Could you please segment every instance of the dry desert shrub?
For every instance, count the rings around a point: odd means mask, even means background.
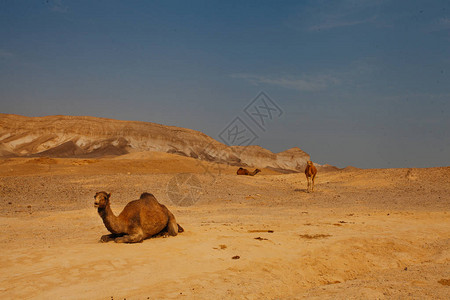
[[[316,234],[312,235],[308,234],[303,234],[299,235],[301,238],[308,239],[316,239],[327,238],[331,236],[332,235],[326,234]]]

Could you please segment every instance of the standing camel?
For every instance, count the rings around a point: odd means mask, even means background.
[[[307,161],[307,165],[305,169],[305,173],[307,180],[307,192],[313,192],[314,190],[314,180],[317,173],[317,170],[312,161]]]

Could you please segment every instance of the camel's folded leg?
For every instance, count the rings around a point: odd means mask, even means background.
[[[167,238],[169,236],[167,228],[167,225],[166,228],[165,228],[160,232],[159,233],[152,236],[152,238],[160,238],[158,237]]]
[[[161,237],[166,238],[170,236],[174,236],[178,234],[176,233],[180,233],[184,232],[184,229],[178,224],[176,222],[175,218],[174,218],[170,220],[167,226],[159,233],[152,237]],[[176,230],[175,228],[176,225]]]
[[[118,236],[119,235],[111,234],[107,234],[109,235],[104,235],[100,238],[99,242],[104,243],[115,240]]]
[[[125,235],[121,237],[117,237],[114,241],[117,243],[138,243],[143,242],[144,238],[145,237],[141,234],[140,233],[136,234],[130,235]]]

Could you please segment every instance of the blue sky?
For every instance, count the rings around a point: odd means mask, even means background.
[[[255,143],[276,152],[297,146],[309,153],[314,161],[343,167],[349,165],[365,168],[449,166],[450,157],[450,1],[355,1],[63,1],[0,1],[0,112],[33,116],[56,115],[83,115],[160,123],[199,130],[215,138],[237,115],[254,127],[243,113],[245,106],[263,90],[283,109],[283,114],[269,123],[265,131],[254,128],[258,138]]]

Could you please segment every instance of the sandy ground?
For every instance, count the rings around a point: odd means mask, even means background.
[[[139,153],[112,159],[60,159],[40,158],[0,160],[0,299],[9,299],[296,299],[448,299],[450,290],[450,168],[357,170],[318,173],[315,193],[305,193],[306,181],[303,174],[278,174],[268,169],[253,177],[235,175],[236,167],[203,163],[189,158],[159,153]],[[143,191],[151,192],[174,213],[185,232],[175,237],[150,239],[138,244],[98,243],[99,237],[107,232],[93,205],[94,193],[102,190],[112,193],[112,208],[118,214],[127,202],[138,198]],[[195,185],[173,185],[179,173],[186,173]],[[176,205],[177,195],[193,201],[189,207]]]

